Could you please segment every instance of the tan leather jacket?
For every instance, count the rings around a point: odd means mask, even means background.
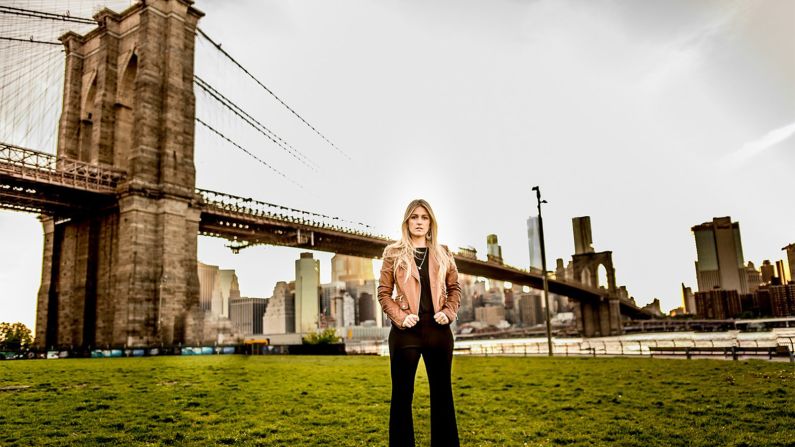
[[[383,310],[392,321],[394,326],[404,330],[402,323],[407,315],[412,314],[418,315],[421,289],[419,273],[415,263],[411,263],[411,270],[410,277],[406,280],[405,268],[400,266],[395,274],[394,267],[395,257],[388,257],[385,249],[378,288],[378,300]],[[438,283],[439,262],[434,253],[430,252],[429,272],[434,314],[440,311],[444,312],[451,323],[457,318],[457,312],[460,305],[461,290],[458,280],[458,272],[452,254],[444,285]],[[395,297],[393,299],[393,291],[397,289]]]

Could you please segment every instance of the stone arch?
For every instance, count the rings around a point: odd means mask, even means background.
[[[114,137],[114,166],[123,169],[128,169],[128,159],[132,150],[134,135],[133,131],[135,115],[134,111],[136,99],[135,90],[135,85],[138,73],[138,56],[134,50],[128,59],[118,85],[116,102],[115,103],[115,111],[116,115]]]
[[[91,152],[93,135],[93,124],[96,113],[96,104],[97,82],[96,71],[91,76],[84,98],[80,114],[80,124],[78,132],[79,148],[78,159],[82,161],[91,161],[92,156]]]
[[[614,294],[616,291],[615,273],[612,262],[612,252],[607,251],[595,253],[583,253],[573,255],[573,269],[574,277],[587,286],[596,287],[604,287],[610,294]],[[604,269],[604,277],[600,278],[600,269]]]
[[[579,282],[588,286],[592,286],[590,269],[586,266],[579,272],[578,277]]]
[[[607,288],[609,285],[609,280],[607,272],[607,268],[605,267],[604,263],[599,263],[597,267],[595,276],[597,281],[596,280],[595,286],[598,288]]]

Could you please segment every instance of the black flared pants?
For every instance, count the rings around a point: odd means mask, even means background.
[[[440,325],[431,319],[421,319],[416,326],[406,329],[391,328],[389,338],[390,360],[392,387],[389,428],[389,447],[414,447],[415,443],[412,413],[412,405],[415,377],[420,357],[424,360],[429,382],[431,423],[431,447],[458,447],[459,443],[451,383],[451,370],[453,354],[453,337],[449,325]]]

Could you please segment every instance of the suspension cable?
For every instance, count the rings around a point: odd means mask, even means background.
[[[309,168],[317,172],[316,166],[310,165],[311,161],[307,157],[264,125],[242,109],[201,78],[195,75],[194,80],[197,86],[240,118],[281,148],[287,152],[297,160]]]
[[[195,120],[214,133],[226,141],[244,152],[282,177],[302,189],[305,187],[288,177],[283,173],[251,152],[232,140],[228,137],[196,116]]]
[[[220,52],[247,75],[292,113],[295,116],[341,154],[350,160],[351,158],[324,135],[320,132],[300,115],[271,90],[260,81],[227,52],[217,43],[213,40],[201,29],[197,27],[197,32],[208,41]]]

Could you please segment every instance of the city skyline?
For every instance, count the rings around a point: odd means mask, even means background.
[[[327,147],[280,108],[253,104],[267,96],[246,100],[244,90],[220,81],[226,95],[268,117],[268,123],[314,160],[319,172],[309,170],[265,143],[230,125],[228,131],[259,151],[303,189],[272,174],[208,133],[197,128],[196,169],[199,186],[369,223],[379,232],[395,238],[405,204],[414,197],[427,197],[440,220],[442,240],[453,248],[472,245],[486,258],[486,234],[498,235],[506,263],[527,269],[529,262],[526,220],[535,215],[534,184],[542,188],[548,266],[575,253],[570,218],[587,215],[592,217],[594,249],[612,251],[618,279],[642,305],[660,297],[665,310],[681,306],[681,283],[696,288],[696,251],[689,228],[720,216],[730,216],[742,226],[745,261],[786,259],[781,248],[795,242],[791,227],[795,213],[775,191],[787,191],[788,172],[795,163],[795,59],[794,4],[786,2],[716,2],[653,4],[492,3],[486,10],[473,3],[378,3],[293,4],[240,2],[222,7],[201,0],[195,5],[206,13],[199,26],[337,144],[351,160]],[[34,216],[2,211],[0,217],[0,318],[32,325],[41,267],[41,226]],[[281,247],[252,247],[234,256],[222,240],[199,238],[199,260],[238,271],[242,296],[269,296],[277,279],[288,277],[300,250]],[[224,79],[205,46],[197,45],[197,74],[210,79]],[[197,92],[197,114],[223,119],[223,112],[202,107],[202,96]],[[326,267],[333,253],[312,253]],[[328,268],[321,268],[321,284],[329,281]],[[409,174],[401,184],[390,171]]]

